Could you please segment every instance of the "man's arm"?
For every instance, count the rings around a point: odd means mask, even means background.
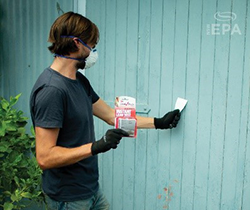
[[[103,153],[116,148],[122,138],[122,137],[126,137],[130,134],[120,129],[112,129],[108,130],[104,136],[100,140],[77,147],[73,148],[69,148],[58,146],[56,144],[60,128],[49,128],[51,129],[46,128],[36,127],[36,158],[39,165],[42,170],[61,167],[73,164],[81,160],[100,153]]]
[[[57,140],[60,128],[45,128],[37,127],[35,128],[36,134],[36,157],[39,165],[41,169],[46,170],[44,169],[55,168],[65,166],[76,163],[77,162],[81,160],[89,157],[92,155],[91,150],[92,143],[87,144],[74,148],[68,148],[57,146],[56,145]]]
[[[95,103],[93,105],[93,114],[97,117],[101,119],[110,125],[114,126],[115,114],[115,110],[108,105],[101,99],[100,99]],[[154,123],[154,118],[150,117],[144,117],[136,115],[137,121],[137,127],[140,128],[150,129],[151,128],[155,128]]]
[[[105,102],[100,98],[94,103],[92,107],[93,107],[93,114],[97,117],[101,119],[107,123],[108,124],[113,126],[114,124],[115,116],[115,112],[113,108],[112,108]]]
[[[144,117],[136,115],[138,116],[136,116],[137,120],[137,127],[140,129],[151,129],[155,128],[154,123],[154,118],[150,117]]]

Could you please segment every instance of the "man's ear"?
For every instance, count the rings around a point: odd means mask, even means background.
[[[77,48],[79,49],[80,42],[79,42],[78,38],[73,38],[73,40]]]

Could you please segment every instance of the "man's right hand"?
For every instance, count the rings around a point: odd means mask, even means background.
[[[92,145],[91,149],[92,155],[95,155],[99,153],[103,153],[111,149],[111,148],[113,149],[117,148],[117,146],[122,138],[123,137],[128,137],[129,135],[127,132],[121,129],[111,129],[106,132],[106,134],[99,140],[94,142]]]

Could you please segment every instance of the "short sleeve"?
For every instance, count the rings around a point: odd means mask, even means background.
[[[38,127],[49,128],[62,128],[64,115],[64,103],[63,96],[62,92],[58,89],[54,87],[50,86],[47,86],[43,88],[36,94],[35,98],[34,115],[34,125]]]
[[[98,101],[99,97],[95,91],[93,89],[91,85],[90,86],[90,93],[92,96],[92,104],[93,104]]]

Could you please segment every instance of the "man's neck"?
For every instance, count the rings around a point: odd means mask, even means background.
[[[77,72],[76,63],[77,61],[64,58],[59,57],[55,57],[55,58],[51,66],[50,67],[54,70],[58,72],[62,75],[71,79],[76,79],[76,70]]]

